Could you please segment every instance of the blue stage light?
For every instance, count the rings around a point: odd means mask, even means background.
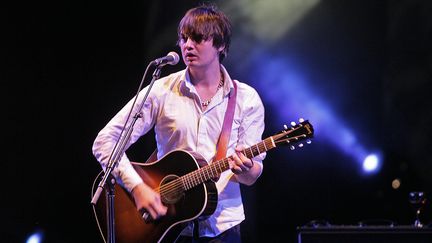
[[[26,242],[27,243],[41,243],[43,238],[43,236],[42,232],[36,232],[34,233],[30,236],[29,237]]]
[[[316,89],[308,79],[307,71],[300,67],[289,56],[279,57],[274,55],[270,57],[264,52],[256,52],[260,55],[255,56],[252,60],[268,60],[264,63],[262,63],[252,72],[253,80],[260,80],[252,85],[258,88],[265,101],[266,99],[268,105],[279,111],[273,119],[279,123],[288,123],[293,120],[297,120],[292,116],[302,117],[311,121],[315,128],[315,139],[319,139],[335,146],[338,150],[352,158],[360,173],[372,174],[379,171],[381,163],[379,153],[375,154],[370,154],[370,149],[360,138],[343,115],[337,114],[337,110],[325,101],[329,94],[322,94],[319,89]]]

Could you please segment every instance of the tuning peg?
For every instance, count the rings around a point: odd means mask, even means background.
[[[289,124],[291,124],[291,126],[295,126],[297,124],[293,121]]]
[[[309,144],[311,144],[313,142],[309,139],[307,139],[306,143]]]
[[[290,150],[295,150],[295,146],[291,145],[290,148]]]
[[[301,123],[305,121],[303,118],[299,118],[299,122]]]
[[[303,143],[301,143],[297,146],[301,148],[304,146]]]
[[[285,123],[283,126],[285,130],[289,128],[288,127]]]

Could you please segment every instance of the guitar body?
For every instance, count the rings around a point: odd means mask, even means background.
[[[186,226],[188,222],[202,216],[207,216],[213,213],[217,205],[217,191],[215,183],[210,180],[191,189],[172,193],[161,193],[161,198],[163,202],[168,208],[167,215],[157,220],[146,223],[135,207],[134,200],[128,192],[120,186],[115,185],[115,234],[116,242],[174,242],[178,237],[181,232]],[[169,153],[159,160],[151,163],[133,163],[136,170],[146,184],[153,188],[157,188],[179,177],[199,169],[203,161],[198,162],[190,153],[180,150],[176,150]],[[106,227],[107,220],[106,205],[106,198],[101,197],[96,208],[96,216],[101,226],[104,235],[107,236]]]

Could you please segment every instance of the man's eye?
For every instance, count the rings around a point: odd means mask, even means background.
[[[201,34],[197,34],[193,36],[193,40],[198,43],[200,43],[203,39],[203,35]]]

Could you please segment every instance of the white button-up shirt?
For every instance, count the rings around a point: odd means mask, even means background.
[[[138,119],[134,127],[128,147],[154,127],[155,131],[158,152],[156,157],[160,158],[172,150],[180,149],[202,155],[210,164],[216,153],[216,147],[221,131],[229,97],[234,87],[232,81],[237,83],[237,92],[235,112],[227,152],[227,156],[234,154],[236,145],[242,145],[246,148],[261,141],[264,128],[264,108],[258,93],[250,86],[230,78],[225,68],[221,66],[225,80],[224,85],[214,96],[206,110],[202,109],[199,96],[189,77],[187,69],[172,74],[160,79],[155,82],[143,107],[142,118]],[[215,213],[204,221],[200,221],[200,236],[215,236],[245,220],[239,184],[229,179],[234,175],[230,170],[222,173],[216,184],[218,191],[218,203]],[[113,147],[117,140],[132,104],[132,99],[124,108],[119,111],[99,133],[93,145],[93,154],[105,169]],[[114,175],[125,188],[130,191],[137,185],[143,181],[133,168],[125,154],[113,172]],[[252,159],[262,167],[262,161],[265,157],[264,153]],[[148,88],[146,86],[140,93],[138,101],[141,101]],[[191,230],[189,226],[183,233],[191,235]],[[136,103],[132,114],[133,116],[140,105]]]

